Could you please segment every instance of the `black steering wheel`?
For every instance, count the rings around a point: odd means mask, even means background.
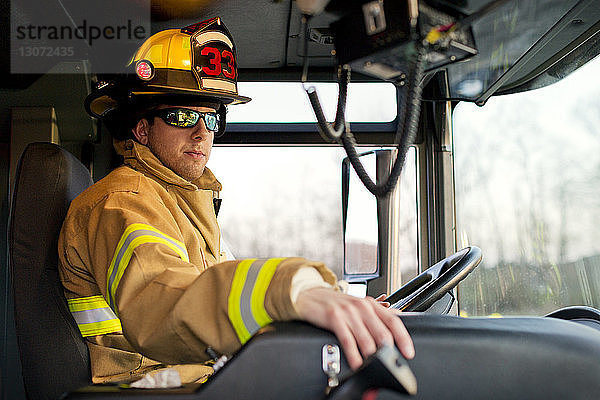
[[[472,246],[463,249],[441,260],[423,272],[403,286],[387,298],[386,301],[392,304],[391,308],[407,311],[421,312],[426,310],[453,288],[469,274],[482,261],[482,252],[478,247]]]

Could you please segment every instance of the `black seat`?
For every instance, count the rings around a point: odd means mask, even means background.
[[[62,147],[49,143],[32,143],[25,149],[17,169],[10,214],[8,237],[9,255],[9,267],[11,272],[14,297],[16,331],[26,393],[29,399],[56,399],[64,392],[90,384],[91,379],[88,349],[68,309],[59,279],[57,267],[58,263],[57,244],[60,229],[71,201],[93,183],[89,172],[80,161]]]

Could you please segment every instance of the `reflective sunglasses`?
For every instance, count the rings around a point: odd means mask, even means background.
[[[191,109],[183,108],[166,108],[151,111],[146,115],[149,117],[160,117],[166,124],[180,128],[190,128],[196,126],[202,116],[206,129],[215,133],[219,131],[220,121],[219,113],[213,112],[199,112]]]

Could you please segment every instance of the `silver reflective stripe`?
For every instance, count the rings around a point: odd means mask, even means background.
[[[93,310],[71,312],[75,320],[78,325],[83,324],[92,323],[96,323],[110,320],[117,319],[116,315],[114,313],[110,308],[106,307],[107,308],[91,309]]]
[[[129,247],[132,241],[141,236],[153,236],[167,241],[180,250],[187,256],[187,250],[179,243],[173,240],[169,237],[153,230],[137,229],[129,233],[127,237],[118,250],[118,253],[113,265],[113,269],[108,281],[109,296],[109,306],[113,309],[115,309],[113,296],[110,296],[111,289],[118,274],[121,268],[120,264],[125,253]]]
[[[258,275],[262,267],[266,260],[263,259],[254,261],[250,267],[249,267],[245,282],[240,299],[240,304],[241,318],[249,333],[252,334],[259,330],[260,326],[255,319],[251,307],[251,303],[252,293],[258,277]]]

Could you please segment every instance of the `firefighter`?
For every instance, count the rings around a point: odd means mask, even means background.
[[[107,125],[115,138],[114,144],[124,163],[75,199],[70,208],[59,237],[60,273],[69,308],[89,348],[93,382],[132,381],[149,371],[172,367],[178,370],[184,383],[205,380],[212,370],[205,362],[216,355],[234,353],[261,327],[275,320],[301,319],[332,331],[337,334],[351,368],[356,368],[382,344],[395,342],[406,357],[412,358],[414,351],[410,337],[396,314],[371,298],[360,299],[341,293],[334,274],[321,263],[299,258],[252,259],[225,261],[220,249],[220,233],[216,218],[221,184],[206,166],[215,136],[225,132],[226,106],[251,101],[237,92],[236,52],[232,37],[218,17],[186,27],[159,32],[146,40],[130,62],[131,73],[99,82],[85,102],[87,112]]]

